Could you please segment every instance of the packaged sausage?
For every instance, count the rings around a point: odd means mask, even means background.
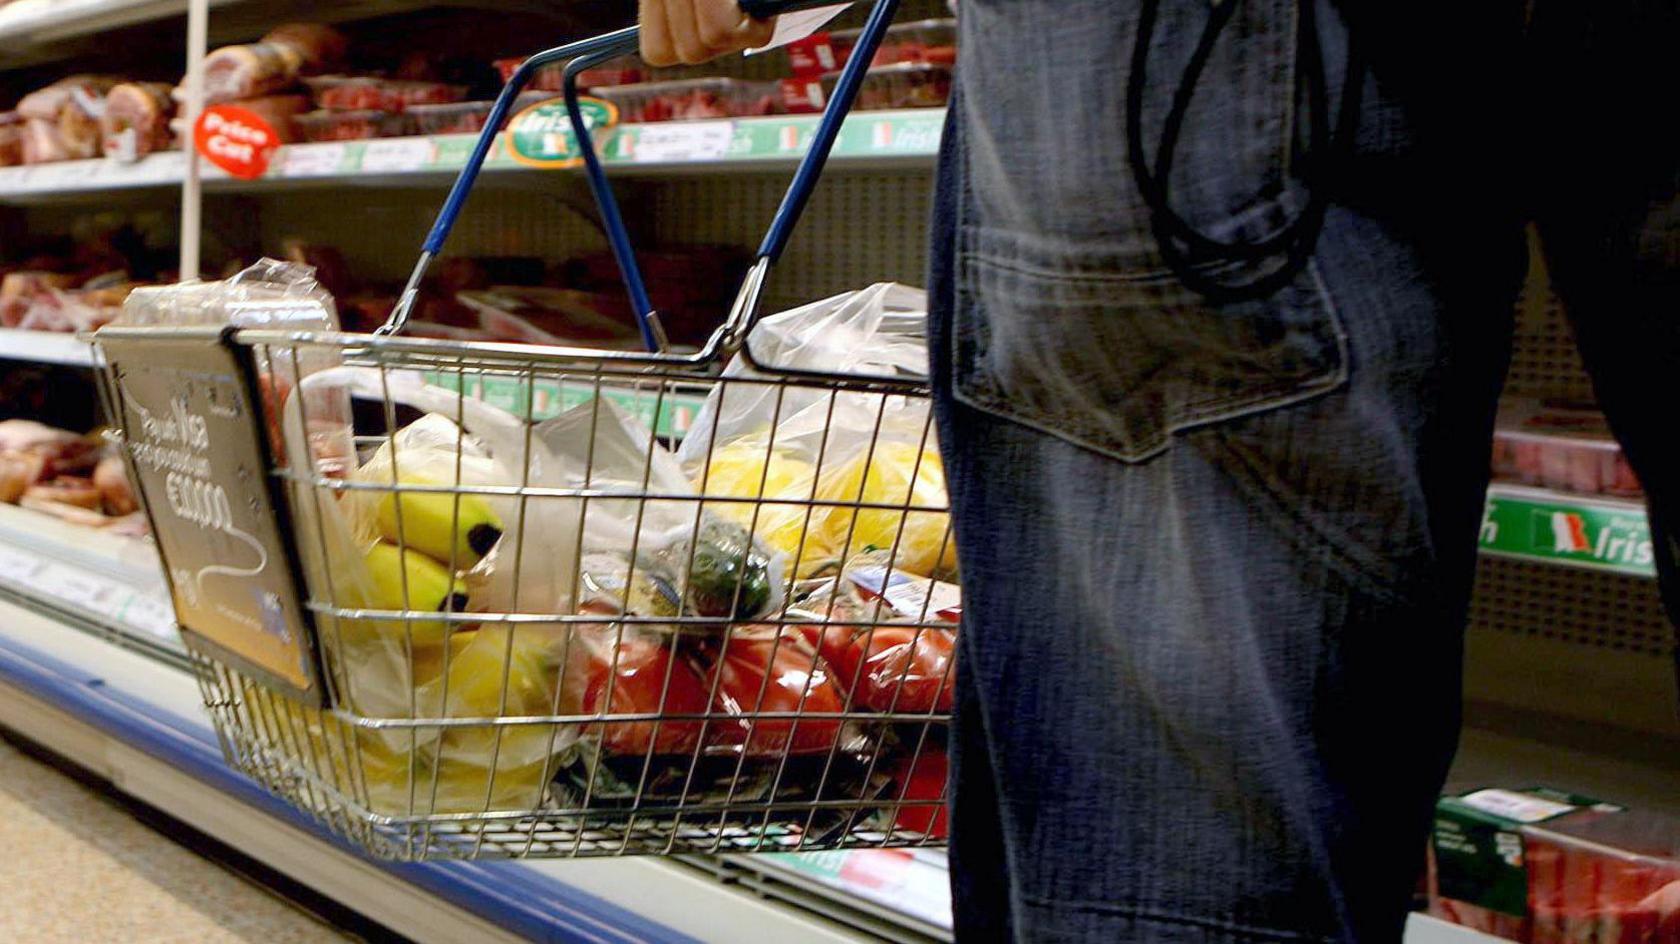
[[[359,111],[336,111],[318,110],[295,116],[292,120],[302,139],[313,142],[361,140],[408,135],[413,124],[405,115],[391,112],[367,110]]]
[[[899,63],[870,67],[859,90],[854,106],[858,111],[932,107],[943,107],[949,99],[953,72],[951,66],[912,62]],[[825,96],[831,93],[841,73],[837,71],[823,77]]]
[[[956,19],[945,18],[898,24],[888,28],[870,65],[877,66],[904,63],[918,63],[950,66],[956,63]],[[844,63],[862,32],[861,28],[832,32],[830,39],[840,63]]]

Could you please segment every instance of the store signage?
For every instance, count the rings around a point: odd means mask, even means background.
[[[310,704],[321,705],[324,697],[312,623],[303,604],[292,547],[284,538],[290,526],[272,466],[250,350],[230,342],[231,327],[102,329],[97,336],[123,436],[124,451],[145,506],[169,582],[178,623],[189,646],[242,670],[270,687]]]
[[[213,164],[237,178],[254,179],[264,175],[274,152],[281,144],[280,136],[262,117],[250,110],[237,105],[223,104],[210,107],[201,114],[194,128],[194,145],[198,153]]]
[[[1560,501],[1555,497],[1533,498],[1496,492],[1490,495],[1485,508],[1480,536],[1481,549],[1487,552],[1583,566],[1648,577],[1654,574],[1652,539],[1647,517],[1639,507],[1605,503]]]
[[[578,166],[582,161],[582,152],[575,138],[565,103],[562,99],[556,98],[526,108],[513,118],[508,127],[506,144],[509,155],[519,164],[544,169],[562,169]],[[619,115],[617,107],[610,102],[582,96],[578,102],[584,126],[592,133],[615,125]]]

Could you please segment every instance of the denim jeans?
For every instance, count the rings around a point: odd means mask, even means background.
[[[1210,305],[1166,266],[1126,160],[1124,90],[1137,13],[1135,0],[962,0],[957,86],[942,150],[930,282],[932,374],[966,596],[953,739],[951,864],[958,940],[1209,942],[1397,940],[1421,869],[1428,820],[1457,744],[1462,639],[1496,403],[1509,353],[1512,302],[1525,270],[1524,213],[1567,227],[1589,215],[1600,227],[1558,242],[1573,262],[1555,261],[1607,408],[1657,506],[1672,501],[1674,446],[1660,437],[1664,383],[1680,368],[1673,237],[1635,239],[1656,221],[1672,226],[1673,175],[1573,204],[1529,205],[1536,178],[1516,142],[1527,125],[1521,58],[1530,54],[1522,3],[1365,5],[1352,23],[1322,4],[1320,44],[1336,90],[1352,33],[1368,65],[1355,147],[1324,185],[1334,198],[1311,260],[1282,291],[1261,300]],[[1171,175],[1174,209],[1215,238],[1264,238],[1306,203],[1293,171],[1303,133],[1297,0],[1223,0],[1239,4],[1196,89]],[[1155,31],[1141,124],[1153,142],[1211,4],[1167,0]],[[1632,289],[1659,270],[1660,287]]]

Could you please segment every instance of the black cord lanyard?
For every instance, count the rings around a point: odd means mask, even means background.
[[[1177,145],[1191,100],[1219,36],[1229,23],[1240,0],[1213,0],[1208,20],[1174,91],[1157,146],[1153,169],[1146,160],[1141,119],[1150,45],[1158,20],[1161,0],[1143,0],[1130,66],[1126,98],[1126,131],[1129,162],[1137,185],[1150,211],[1152,230],[1165,260],[1185,285],[1215,303],[1223,304],[1268,297],[1290,282],[1312,258],[1328,206],[1328,188],[1322,178],[1337,149],[1350,151],[1358,117],[1363,71],[1354,56],[1351,32],[1342,99],[1333,137],[1328,120],[1328,83],[1319,36],[1315,0],[1299,2],[1298,73],[1305,76],[1307,105],[1312,117],[1310,144],[1301,173],[1310,196],[1303,210],[1274,234],[1258,241],[1219,241],[1198,230],[1172,208],[1169,182]],[[1234,266],[1243,268],[1229,281],[1209,270],[1224,270]]]

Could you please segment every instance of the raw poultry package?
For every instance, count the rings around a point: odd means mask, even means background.
[[[1480,931],[1527,944],[1675,944],[1680,941],[1680,819],[1542,788],[1518,790],[1484,789],[1441,798],[1438,804],[1431,847],[1430,910],[1434,915]]]

